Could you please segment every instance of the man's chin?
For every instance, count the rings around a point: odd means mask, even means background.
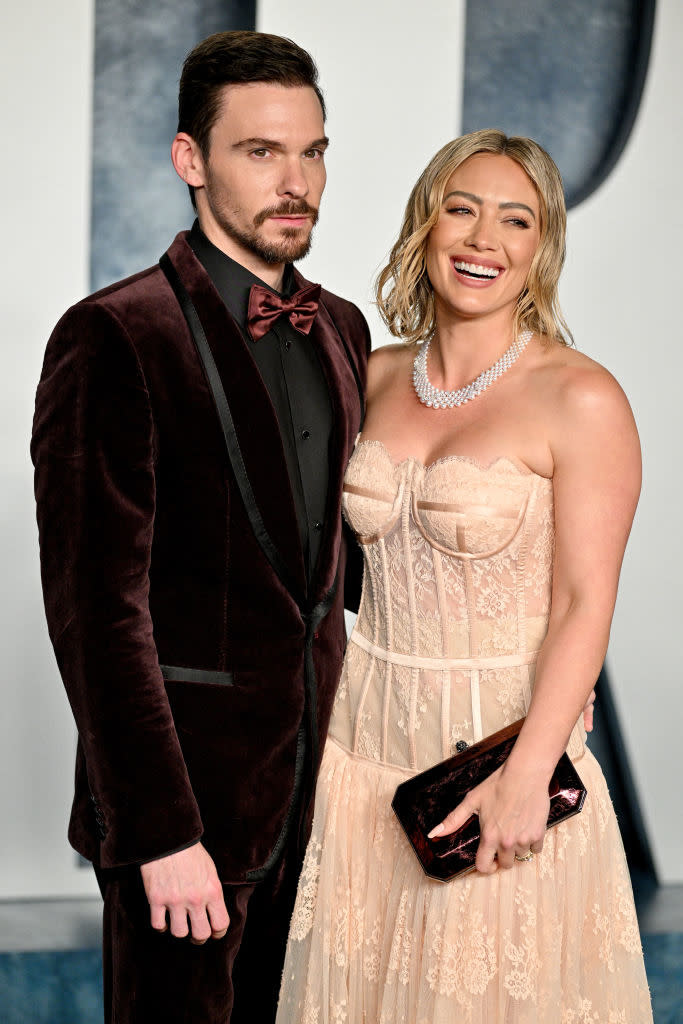
[[[271,265],[294,262],[303,258],[310,250],[312,234],[312,225],[297,227],[282,227],[276,230],[244,232],[238,229],[231,223],[224,219],[219,222],[224,232],[244,249],[252,253],[265,263]]]
[[[275,263],[283,262],[287,263],[294,262],[301,259],[307,255],[311,248],[312,232],[309,230],[305,232],[296,228],[283,228],[273,240],[263,241],[262,254],[268,262]]]

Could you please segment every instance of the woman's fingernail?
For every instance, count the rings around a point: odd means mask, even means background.
[[[440,836],[444,831],[444,824],[440,823],[431,830],[428,834],[428,838],[431,839]]]

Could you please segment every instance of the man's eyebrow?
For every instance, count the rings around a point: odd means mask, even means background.
[[[233,149],[261,148],[279,151],[283,151],[285,147],[281,141],[259,137],[250,137],[233,144]],[[305,147],[305,150],[316,148],[327,148],[329,141],[329,137],[322,137],[313,141]]]
[[[249,137],[234,143],[232,148],[236,149],[241,148],[263,148],[280,150],[283,148],[282,143],[275,140],[259,137]]]
[[[480,206],[483,205],[483,199],[475,194],[459,190],[455,190],[444,196],[444,202],[452,196],[457,196],[465,198]],[[499,204],[499,209],[512,209],[517,208],[526,210],[535,221],[536,216],[533,210],[527,204],[516,201],[509,201]]]

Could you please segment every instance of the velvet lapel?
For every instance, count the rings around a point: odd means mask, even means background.
[[[299,595],[305,593],[306,585],[304,558],[290,482],[276,414],[266,388],[241,332],[216,291],[209,277],[197,259],[187,241],[187,232],[181,232],[168,249],[168,255],[195,305],[215,361],[233,417],[244,462],[266,530],[288,568]]]
[[[325,294],[323,290],[319,309],[310,334],[316,347],[327,382],[332,406],[334,423],[330,445],[326,524],[321,546],[311,585],[311,601],[319,601],[332,585],[336,575],[342,528],[340,512],[343,478],[360,425],[360,401],[356,383],[343,342],[325,303]],[[310,284],[295,268],[294,275],[297,290]],[[343,580],[338,583],[343,587]]]

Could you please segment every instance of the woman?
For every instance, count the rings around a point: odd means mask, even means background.
[[[345,514],[364,548],[364,592],[356,628],[351,636],[320,776],[314,824],[293,916],[278,1019],[281,1024],[400,1024],[463,1021],[472,1024],[641,1024],[652,1019],[630,883],[618,829],[600,769],[586,746],[580,715],[605,655],[620,566],[640,490],[640,454],[634,419],[621,388],[605,369],[572,348],[556,299],[563,258],[566,217],[559,171],[537,143],[483,130],[450,142],[432,159],[411,194],[400,235],[378,283],[378,303],[388,327],[404,343],[378,349],[371,358],[366,421],[345,482]],[[523,716],[527,718],[510,757],[433,831],[448,835],[476,811],[482,827],[475,872],[444,885],[425,876],[392,814],[390,803],[398,782]],[[546,833],[549,776],[566,748],[589,792],[581,814]]]

